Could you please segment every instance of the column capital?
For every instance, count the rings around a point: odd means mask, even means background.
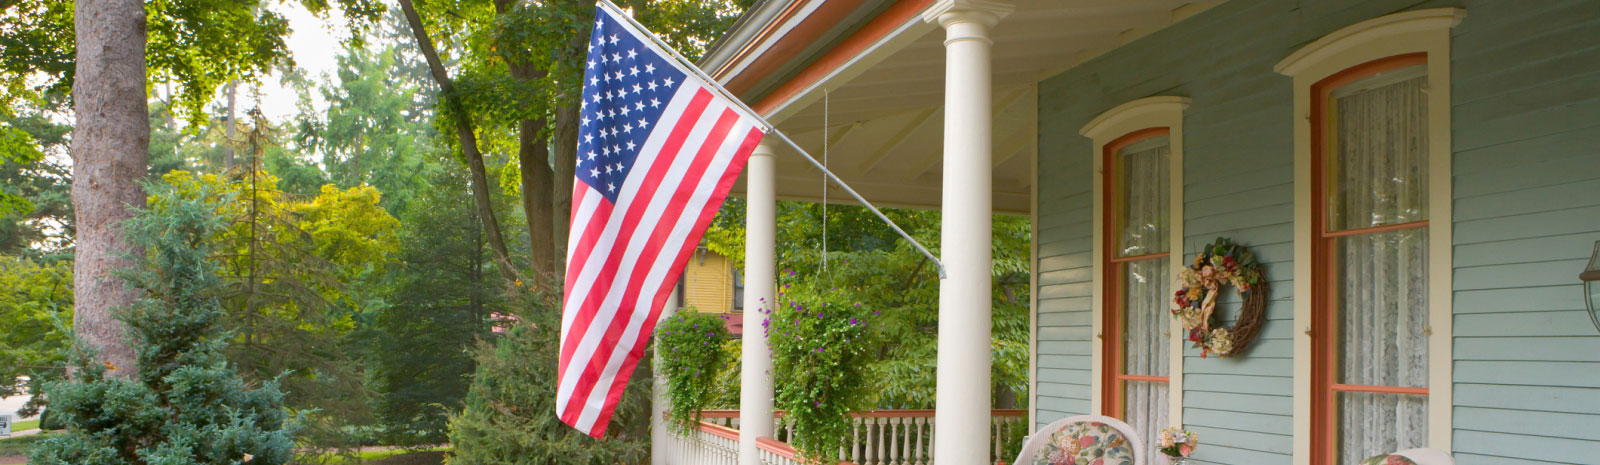
[[[924,21],[937,24],[947,28],[956,23],[979,23],[987,27],[992,27],[1001,19],[1011,13],[1015,7],[1009,2],[986,0],[937,0],[924,11],[923,16]]]
[[[750,156],[754,157],[757,156],[765,156],[772,157],[776,155],[776,148],[769,140],[763,140],[755,147]]]

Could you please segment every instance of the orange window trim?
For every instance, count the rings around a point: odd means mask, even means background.
[[[1105,145],[1102,155],[1102,222],[1104,259],[1102,313],[1102,369],[1105,376],[1102,384],[1103,414],[1115,418],[1124,418],[1122,392],[1123,385],[1129,381],[1169,383],[1169,377],[1162,376],[1134,375],[1123,373],[1122,360],[1123,329],[1122,324],[1122,268],[1126,262],[1166,258],[1171,251],[1124,257],[1119,255],[1116,245],[1121,216],[1117,193],[1120,187],[1116,182],[1116,153],[1123,148],[1140,141],[1170,135],[1170,128],[1157,127],[1135,131],[1113,140]]]
[[[1312,345],[1312,465],[1333,465],[1336,461],[1337,443],[1337,392],[1363,392],[1426,395],[1429,389],[1380,386],[1346,385],[1338,383],[1337,297],[1333,291],[1338,283],[1334,242],[1340,237],[1426,227],[1427,221],[1330,232],[1327,220],[1328,181],[1327,176],[1332,108],[1329,104],[1333,90],[1362,78],[1386,71],[1427,63],[1427,53],[1412,53],[1378,59],[1349,68],[1323,79],[1312,86],[1310,115],[1312,158],[1311,162],[1312,214],[1313,298]]]

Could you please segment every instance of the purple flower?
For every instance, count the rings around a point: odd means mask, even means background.
[[[856,325],[858,324],[858,320],[857,319],[852,317],[850,320],[850,324],[852,325]]]
[[[817,312],[817,317],[819,318],[823,318],[824,316],[824,314],[819,312],[818,314]]]
[[[816,349],[819,353],[824,351],[824,348],[820,347],[819,347]]]

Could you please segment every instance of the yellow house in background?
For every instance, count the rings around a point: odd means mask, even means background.
[[[729,314],[730,318],[725,319],[729,331],[735,335],[741,334],[742,319],[731,316],[743,311],[743,281],[740,270],[735,269],[733,261],[702,246],[696,249],[685,268],[684,273],[680,279],[677,305],[680,309],[690,307],[705,313]]]

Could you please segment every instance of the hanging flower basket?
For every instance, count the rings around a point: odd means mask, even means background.
[[[1205,247],[1197,254],[1192,264],[1179,272],[1171,313],[1184,324],[1188,339],[1201,349],[1203,358],[1212,353],[1227,357],[1243,352],[1259,331],[1267,299],[1268,285],[1263,272],[1253,253],[1227,238],[1218,238],[1214,243]],[[1234,287],[1243,300],[1237,321],[1231,328],[1216,327],[1215,322],[1215,311],[1218,299],[1226,286]]]

